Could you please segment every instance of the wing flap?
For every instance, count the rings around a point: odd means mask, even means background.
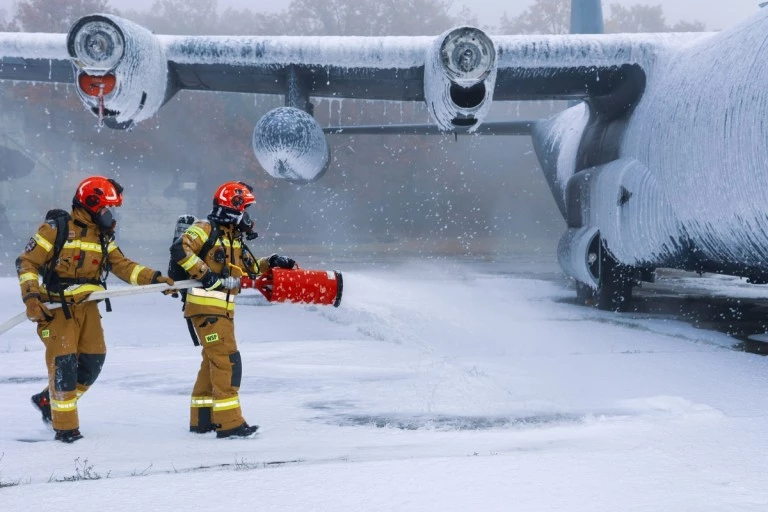
[[[332,66],[323,67],[303,65],[296,65],[293,70],[302,78],[310,95],[316,97],[358,98],[363,99],[401,101],[420,101],[424,100],[423,85],[423,67],[401,69],[355,68]],[[234,66],[230,64],[189,64],[172,62],[170,68],[175,72],[177,84],[183,89],[264,94],[286,94],[288,76],[291,71],[291,65],[251,66]]]
[[[473,135],[477,134],[490,135],[530,135],[532,131],[536,121],[504,121],[502,122],[484,122],[476,131],[471,134],[459,131],[453,132],[442,131],[437,125],[431,124],[374,125],[326,127],[322,130],[327,134],[342,135],[450,135],[454,133],[458,135]]]

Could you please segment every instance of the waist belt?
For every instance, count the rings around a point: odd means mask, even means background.
[[[103,284],[100,280],[96,279],[88,278],[58,278],[51,285],[50,289],[57,291],[64,288],[71,288],[76,285],[90,284],[95,285],[103,286]]]
[[[106,286],[103,282],[96,279],[88,278],[54,278],[49,284],[44,283],[41,291],[45,291],[49,296],[52,301],[55,297],[59,299],[62,305],[62,309],[66,319],[71,319],[71,314],[68,307],[68,299],[72,299],[76,295],[80,293],[88,293],[105,290]],[[111,310],[109,299],[106,299],[107,303],[107,311]]]

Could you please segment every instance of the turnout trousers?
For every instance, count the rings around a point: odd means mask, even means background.
[[[223,430],[233,429],[245,422],[241,410],[238,391],[241,383],[242,371],[241,357],[236,344],[233,319],[222,316],[197,316],[190,318],[202,347],[202,362],[192,392],[190,414],[190,430],[194,431]]]
[[[71,318],[67,319],[62,309],[52,310],[53,317],[52,321],[38,323],[37,333],[45,346],[45,357],[48,373],[49,387],[53,428],[57,430],[79,429],[78,400],[98,378],[105,360],[106,348],[99,309],[96,302],[85,302],[69,306]]]

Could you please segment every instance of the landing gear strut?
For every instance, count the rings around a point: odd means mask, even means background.
[[[597,305],[598,309],[608,311],[627,311],[635,282],[635,271],[634,267],[623,265],[616,261],[604,247],[602,253],[602,260],[599,284],[597,292]]]
[[[632,296],[632,290],[636,282],[636,275],[637,271],[634,267],[623,265],[616,260],[604,246],[599,235],[593,238],[590,244],[587,257],[590,272],[598,285],[597,290],[577,281],[577,300],[582,304],[595,305],[598,309],[608,311],[626,311]]]

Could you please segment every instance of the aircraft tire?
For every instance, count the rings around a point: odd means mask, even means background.
[[[622,265],[618,262],[609,254],[607,250],[602,250],[602,262],[600,276],[600,284],[596,293],[596,304],[598,309],[606,311],[617,311],[615,312],[627,311],[632,295],[632,290],[635,283],[634,277],[635,273],[634,268]]]

